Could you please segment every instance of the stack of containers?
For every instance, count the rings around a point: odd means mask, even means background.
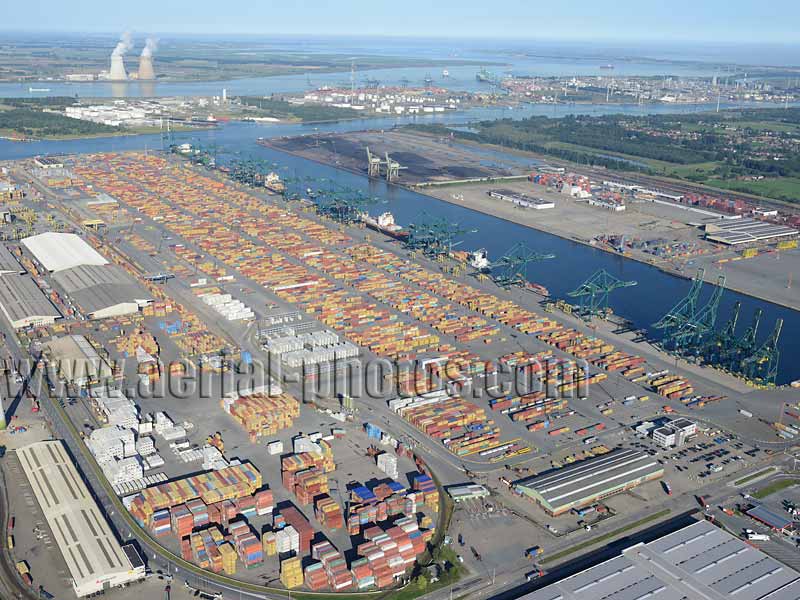
[[[398,477],[397,457],[388,453],[384,453],[377,456],[377,465],[380,470],[393,479]]]
[[[344,525],[344,519],[341,507],[329,496],[326,494],[317,498],[315,502],[315,515],[317,520],[322,526],[332,530],[341,529]]]
[[[175,506],[170,510],[172,531],[177,538],[183,538],[187,536],[191,533],[194,526],[194,519],[192,513],[184,503],[179,505]]]
[[[224,397],[221,401],[222,408],[229,414],[247,431],[251,441],[255,442],[260,437],[266,435],[273,435],[283,429],[291,427],[294,420],[299,414],[299,404],[297,400],[288,394],[283,393],[274,397],[263,393],[254,393],[249,395],[240,396],[235,394]]]
[[[305,576],[304,578],[306,587],[313,591],[318,591],[324,589],[328,586],[328,578],[323,565],[321,562],[316,562],[307,566],[305,570]]]
[[[228,575],[234,575],[236,572],[237,552],[230,543],[224,542],[218,546],[222,557],[222,568],[224,573]]]
[[[340,591],[351,587],[353,580],[352,573],[348,570],[346,562],[342,554],[332,546],[331,542],[326,541],[313,545],[312,556],[320,560],[324,567],[328,582],[329,587],[334,591]]]
[[[196,528],[204,527],[209,524],[209,512],[205,503],[199,499],[194,499],[187,502],[186,506],[192,514],[193,520],[193,527]]]
[[[273,526],[275,530],[279,530],[286,526],[286,522],[285,519],[281,513],[273,514]]]
[[[351,571],[353,575],[354,584],[359,591],[375,586],[376,582],[373,571],[368,559],[364,558],[361,558],[354,561],[351,565]]]
[[[394,526],[384,531],[377,527],[370,527],[364,531],[364,536],[368,541],[359,545],[356,552],[367,559],[374,573],[376,585],[381,588],[391,585],[395,578],[402,576],[408,568],[414,564],[416,557],[424,551],[426,546],[425,538],[419,530],[416,519],[408,517],[397,520]]]
[[[252,495],[234,500],[233,502],[237,514],[245,517],[246,518],[252,518],[257,515],[255,498]]]
[[[257,538],[250,529],[246,522],[240,521],[229,524],[229,531],[238,554],[243,563],[246,568],[250,568],[262,564],[264,555],[261,542]]]
[[[315,467],[294,473],[294,483],[293,490],[298,502],[302,505],[307,505],[312,503],[317,495],[328,494],[329,488],[327,475],[319,469]]]
[[[167,535],[171,532],[172,527],[170,511],[166,509],[154,512],[151,521],[151,530],[156,537],[163,537]]]
[[[425,474],[414,475],[412,488],[424,494],[424,501],[426,505],[433,510],[438,510],[439,502],[439,493],[431,477]]]
[[[277,552],[281,554],[292,552],[298,553],[300,541],[299,534],[293,526],[289,525],[275,533],[276,546]]]
[[[255,494],[255,506],[257,515],[260,516],[268,515],[272,513],[274,504],[273,499],[273,495],[271,490],[261,490]]]
[[[302,563],[300,557],[291,557],[280,562],[280,582],[288,589],[293,589],[303,585],[303,576]]]
[[[277,545],[276,532],[264,532],[262,535],[262,549],[265,556],[274,556],[277,552]]]
[[[299,536],[299,546],[298,555],[304,555],[309,553],[311,542],[314,536],[314,531],[309,522],[298,509],[292,506],[282,510],[281,514],[287,525],[291,525],[297,532]]]
[[[130,513],[141,524],[147,524],[155,511],[177,506],[199,497],[206,505],[251,495],[263,485],[260,473],[248,462],[221,469],[147,488],[143,490],[132,499],[129,509]]]

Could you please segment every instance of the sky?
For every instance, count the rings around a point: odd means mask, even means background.
[[[581,40],[650,41],[698,41],[756,43],[798,43],[797,25],[800,20],[800,0],[674,0],[654,2],[643,0],[511,0],[329,0],[140,0],[117,2],[110,0],[2,0],[7,6],[1,11],[0,30],[27,31],[115,32],[123,30],[158,33],[385,35],[399,36]]]

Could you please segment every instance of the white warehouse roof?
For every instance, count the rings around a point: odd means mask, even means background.
[[[48,232],[22,239],[22,243],[46,269],[52,272],[56,272],[83,265],[105,265],[109,262],[78,235],[66,233]]]
[[[140,564],[134,565],[113,534],[108,523],[98,507],[60,441],[44,441],[32,444],[17,450],[21,464],[68,568],[76,595],[81,597],[101,591],[107,586],[117,587],[141,578],[144,574]]]
[[[656,600],[722,600],[729,598],[740,600],[797,600],[800,596],[800,573],[704,520],[645,544],[641,543],[627,548],[619,556],[525,595],[519,600],[567,600],[590,599],[639,600],[645,598]]]

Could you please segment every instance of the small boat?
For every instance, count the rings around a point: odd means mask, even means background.
[[[44,93],[49,92],[52,90],[49,88],[39,88],[29,87],[29,93],[34,93],[39,92]]]
[[[442,77],[444,78],[448,78],[449,76],[450,75],[448,70],[447,69],[443,69],[442,72]]]

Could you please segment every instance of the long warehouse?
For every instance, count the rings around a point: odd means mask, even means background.
[[[30,276],[13,274],[0,275],[0,309],[14,329],[21,329],[32,326],[39,326],[50,325],[63,316],[44,294]]]
[[[800,573],[772,558],[756,548],[703,520],[645,544],[641,543],[627,548],[619,556],[523,596],[519,600],[587,600],[604,598],[618,600],[635,600],[649,598],[661,600],[797,600],[800,596]]]
[[[538,503],[550,516],[557,516],[575,508],[581,508],[607,497],[633,488],[645,482],[662,477],[664,470],[654,457],[642,451],[620,448],[603,455],[582,461],[539,475],[521,480],[515,483],[515,488]]]
[[[47,232],[25,238],[21,242],[48,271],[56,272],[84,265],[105,265],[109,262],[102,256],[83,239],[76,234],[52,232]]]
[[[5,244],[0,243],[0,275],[7,274],[24,274],[25,270]]]
[[[705,233],[708,240],[730,245],[770,241],[797,236],[799,231],[791,227],[749,218],[731,219],[713,223],[705,225]]]
[[[72,299],[84,315],[92,319],[98,319],[121,316],[137,312],[142,307],[149,303],[152,299],[126,272],[116,265],[82,265],[54,273],[52,278],[68,297]]]
[[[69,570],[76,596],[82,597],[115,587],[119,587],[144,578],[144,566],[134,547],[120,545],[61,442],[56,440],[38,442],[16,450],[22,467]]]

